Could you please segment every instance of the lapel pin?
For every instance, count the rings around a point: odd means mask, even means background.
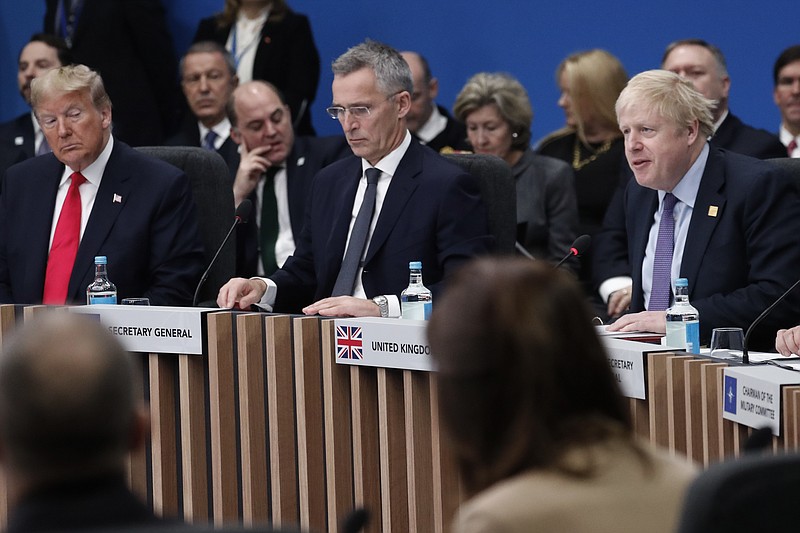
[[[708,216],[711,217],[716,217],[718,214],[718,206],[711,205],[713,206],[709,206],[708,212]]]
[[[16,138],[15,136],[14,142],[15,146],[22,146],[24,142],[24,138],[21,136],[17,136]]]
[[[271,38],[269,36],[265,36],[263,40],[264,43],[266,44],[270,44],[271,42]]]
[[[122,196],[119,196],[121,195],[115,193],[113,196],[113,198],[112,202],[115,203],[122,203]]]
[[[305,162],[305,157],[300,157],[297,161],[297,166],[303,166]]]

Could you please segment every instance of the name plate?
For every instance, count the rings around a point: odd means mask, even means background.
[[[605,348],[611,369],[623,395],[627,397],[642,400],[646,399],[645,360],[645,355],[652,353],[671,352],[682,351],[658,345],[616,338],[608,336],[600,336],[601,341]]]
[[[434,367],[426,334],[427,321],[380,318],[354,318],[352,319],[335,319],[335,345],[336,363],[342,364],[426,371],[433,371]]]
[[[70,306],[69,311],[97,317],[122,344],[128,351],[135,352],[202,355],[206,336],[204,315],[212,311],[220,309],[204,308],[154,306],[116,305]]]
[[[780,436],[781,404],[781,386],[800,384],[800,373],[771,366],[738,366],[724,368],[724,389],[723,418],[757,429],[767,426],[771,428],[773,435]]]

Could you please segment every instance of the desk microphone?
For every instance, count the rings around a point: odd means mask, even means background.
[[[576,238],[572,244],[569,253],[556,264],[554,268],[556,269],[560,267],[565,261],[571,257],[578,257],[587,251],[591,242],[591,237],[587,233]]]
[[[750,364],[748,352],[747,348],[749,339],[752,331],[774,308],[800,284],[800,279],[799,279],[788,289],[772,304],[767,308],[751,323],[746,332],[743,343],[742,364]]]
[[[196,305],[200,290],[207,278],[211,269],[215,263],[221,251],[229,239],[234,229],[240,224],[247,223],[253,207],[251,199],[244,199],[236,209],[234,221],[228,232],[223,240],[202,276],[197,286],[194,294],[192,306]]]

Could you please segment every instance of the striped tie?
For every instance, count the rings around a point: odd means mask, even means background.
[[[653,267],[652,285],[648,309],[658,311],[666,310],[669,306],[672,293],[671,288],[671,273],[674,245],[674,230],[675,222],[673,212],[677,199],[673,194],[667,192],[662,202],[662,213],[660,221]]]

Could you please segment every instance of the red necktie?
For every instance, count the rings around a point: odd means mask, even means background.
[[[792,155],[793,151],[797,148],[798,144],[796,139],[793,139],[787,146],[788,157],[792,157]]]
[[[64,201],[58,221],[48,259],[44,286],[43,303],[48,304],[64,304],[66,300],[69,282],[80,240],[81,214],[81,201],[79,186],[87,180],[78,172],[71,174],[71,183]]]

